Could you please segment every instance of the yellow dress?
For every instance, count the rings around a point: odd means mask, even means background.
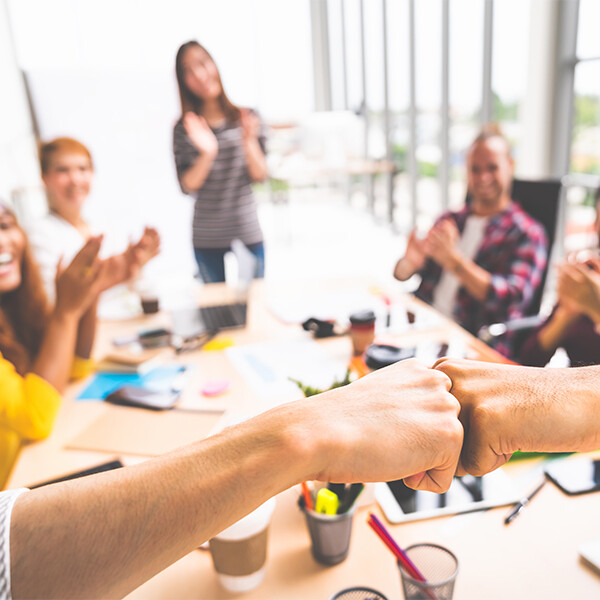
[[[60,405],[61,395],[52,385],[38,375],[31,373],[21,376],[15,370],[13,365],[0,355],[0,485],[3,489],[18,455],[23,440],[41,440],[50,434]],[[93,362],[75,357],[71,375],[77,378],[87,374]]]

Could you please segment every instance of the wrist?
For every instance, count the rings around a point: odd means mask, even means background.
[[[448,260],[449,269],[455,276],[460,277],[465,269],[465,259],[461,254],[457,253],[451,253]]]

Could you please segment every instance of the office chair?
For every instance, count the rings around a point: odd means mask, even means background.
[[[512,198],[519,203],[524,210],[544,226],[548,241],[548,262],[542,276],[540,284],[533,297],[526,311],[524,317],[503,323],[497,323],[482,327],[478,333],[478,337],[487,343],[508,332],[514,332],[513,351],[516,356],[530,329],[540,324],[544,318],[539,314],[550,264],[550,259],[557,233],[557,229],[560,213],[561,183],[560,179],[532,180],[513,179]]]

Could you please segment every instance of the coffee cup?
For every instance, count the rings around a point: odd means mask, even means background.
[[[350,323],[350,332],[353,348],[353,356],[360,356],[364,353],[366,348],[374,341],[376,316],[372,310],[366,310],[354,313],[349,317]]]
[[[226,590],[235,593],[249,591],[257,587],[264,580],[267,552],[268,528],[275,505],[275,498],[272,498],[243,518],[220,533],[209,541],[209,546],[214,566],[221,584]]]

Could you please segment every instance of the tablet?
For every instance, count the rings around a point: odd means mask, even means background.
[[[475,477],[468,475],[464,477],[455,477],[447,493],[441,494],[424,491],[415,491],[405,486],[402,480],[386,483],[376,483],[375,488],[375,497],[389,523],[400,523],[435,517],[478,511],[500,506],[513,504],[519,501],[521,496],[511,480],[501,468],[482,477]]]

